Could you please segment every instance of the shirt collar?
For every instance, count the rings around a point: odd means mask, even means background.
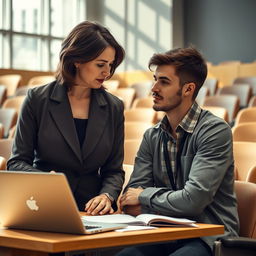
[[[186,132],[191,133],[193,132],[198,120],[199,116],[201,112],[201,109],[199,105],[195,102],[194,102],[187,114],[185,116],[180,123],[179,126],[186,131]]]
[[[201,110],[200,106],[195,102],[193,104],[178,126],[179,127],[183,129],[185,131],[189,133],[193,133],[195,127],[197,123]],[[166,116],[161,120],[160,125],[160,127],[164,130],[168,132],[170,131],[170,124],[169,124],[167,116]]]

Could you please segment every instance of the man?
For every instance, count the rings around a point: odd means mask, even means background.
[[[191,48],[180,48],[161,54],[154,54],[149,62],[149,68],[155,67],[155,82],[152,88],[154,107],[155,111],[164,111],[166,114],[162,121],[145,132],[140,148],[137,154],[133,173],[124,194],[121,199],[121,206],[125,212],[135,215],[142,213],[153,213],[178,217],[187,217],[201,223],[221,224],[225,226],[225,235],[237,236],[239,227],[236,201],[233,190],[234,166],[231,129],[228,124],[208,111],[201,109],[195,101],[197,95],[207,75],[207,67],[204,59],[196,49]],[[203,238],[181,240],[164,244],[150,245],[126,248],[117,255],[154,255],[191,256],[212,255],[213,242],[219,237],[201,237]]]

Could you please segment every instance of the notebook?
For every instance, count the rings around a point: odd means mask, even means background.
[[[76,234],[91,234],[113,230],[123,228],[128,225],[119,224],[101,223],[82,221],[80,214],[67,180],[64,174],[60,173],[47,173],[3,171],[0,171],[0,226],[8,228],[53,232],[69,233]]]

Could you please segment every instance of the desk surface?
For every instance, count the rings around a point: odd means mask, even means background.
[[[83,250],[121,246],[158,242],[163,242],[172,240],[214,235],[223,234],[224,232],[224,227],[220,225],[198,224],[198,227],[165,227],[151,230],[147,230],[123,232],[114,232],[116,231],[102,233],[91,235],[76,235],[42,232],[28,231],[22,230],[0,229],[0,247],[15,248],[32,251],[49,252],[59,252],[68,251]]]

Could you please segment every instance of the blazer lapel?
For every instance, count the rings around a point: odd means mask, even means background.
[[[57,84],[52,93],[50,99],[53,101],[50,107],[50,112],[54,121],[55,121],[56,125],[66,141],[74,152],[82,164],[82,157],[79,143],[74,123],[71,109],[67,95],[66,88],[62,85]]]
[[[94,150],[101,137],[103,131],[107,122],[109,114],[107,106],[107,102],[103,94],[101,89],[94,89],[96,90],[92,90],[91,101],[90,106],[88,123],[85,140],[82,148],[83,158],[84,159]]]

